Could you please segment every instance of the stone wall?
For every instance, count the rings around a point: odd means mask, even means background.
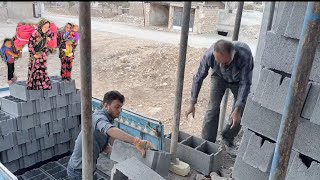
[[[162,25],[166,25],[168,24],[169,16],[169,6],[158,5],[156,4],[151,4],[150,6],[149,25],[153,26]]]
[[[23,20],[29,18],[33,18],[33,3],[31,2],[26,2],[28,1],[22,2],[13,2],[9,1],[7,2],[8,18],[13,19],[18,19]]]
[[[198,33],[199,34],[204,33],[215,32],[216,30],[219,18],[219,7],[215,6],[199,5],[195,12],[194,28],[194,32]]]
[[[142,2],[130,2],[129,5],[130,3],[129,10],[129,15],[137,16],[139,17],[143,17],[143,7]]]

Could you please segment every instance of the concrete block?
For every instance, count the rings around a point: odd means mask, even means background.
[[[70,151],[70,144],[69,142],[65,142],[65,143],[58,144],[54,146],[54,152],[55,156],[64,154]]]
[[[46,149],[53,147],[54,147],[55,144],[54,135],[50,134],[51,135],[47,135],[40,139],[39,140],[40,144],[40,148],[41,150]]]
[[[35,129],[35,138],[38,139],[42,138],[47,135],[48,135],[49,132],[48,131],[46,125],[42,125],[40,126],[36,126]]]
[[[9,116],[3,116],[1,117],[0,118],[0,136],[2,135],[6,135],[10,133],[15,132],[17,129],[16,120],[17,119]]]
[[[271,72],[269,69],[265,68],[261,69],[258,85],[255,92],[254,91],[253,99],[255,102],[262,103],[260,102],[263,96],[264,91],[266,86],[266,84],[268,77]]]
[[[36,101],[36,106],[37,112],[43,112],[48,111],[52,109],[51,99],[49,98],[41,98],[37,100]]]
[[[208,141],[203,140],[203,139],[192,136],[189,135],[185,133],[183,134],[179,132],[178,141],[183,140],[182,141],[178,143],[177,150],[177,158],[189,164],[191,168],[192,168],[202,173],[207,175],[211,173],[213,171],[217,171],[220,166],[221,154],[222,149],[221,148],[218,144],[212,143]],[[165,148],[167,152],[170,152],[170,144],[171,140],[168,138],[171,138],[171,134],[165,138]],[[188,138],[181,140],[186,137]]]
[[[47,98],[53,97],[58,95],[59,93],[59,86],[58,82],[54,81],[51,81],[51,88],[52,86],[51,90],[47,90],[43,91],[43,96]]]
[[[33,154],[39,151],[40,149],[40,141],[38,140],[32,140],[34,141],[27,142],[25,145],[27,151],[27,155]]]
[[[281,9],[280,16],[279,24],[278,25],[275,29],[275,32],[280,35],[284,35],[285,32],[288,24],[289,22],[290,16],[293,8],[294,2],[282,2],[285,3],[283,9]]]
[[[52,110],[48,110],[50,111],[41,112],[39,113],[40,119],[40,124],[43,125],[49,123],[53,121],[52,116],[53,116],[52,114]]]
[[[268,180],[269,178],[269,173],[263,172],[258,169],[251,166],[246,163],[240,158],[237,157],[234,165],[234,169],[232,172],[232,177],[236,180]]]
[[[39,163],[41,159],[41,155],[38,154],[40,153],[35,153],[33,154],[27,155],[22,157],[22,158],[19,159],[20,163],[20,167],[22,164],[23,168],[25,168],[29,167],[37,163],[38,161]]]
[[[4,162],[4,166],[11,172],[14,173],[18,170],[20,169],[20,165],[19,160],[16,160],[11,162],[5,163]]]
[[[53,132],[51,133],[58,133],[63,131],[65,127],[64,126],[64,119],[60,119],[62,120],[56,120],[52,121],[53,127]]]
[[[267,35],[266,42],[261,61],[261,65],[270,68],[279,70],[289,74],[293,73],[292,72],[299,40],[295,39],[287,38],[278,34],[274,34],[273,32],[267,32]],[[320,69],[320,44],[318,43],[316,50],[316,52],[314,62],[311,71],[310,76],[310,80],[312,80],[316,82],[320,82],[320,74],[318,73]]]
[[[171,136],[173,134],[169,133],[171,134],[166,135],[165,140],[165,146],[164,148],[166,152],[170,152],[170,148]],[[190,137],[191,137],[191,135],[186,133],[182,131],[179,131],[178,136],[178,143],[180,143],[184,140]]]
[[[23,174],[23,176],[25,179],[26,180],[32,179],[37,180],[41,180],[49,177],[43,173],[40,169],[33,169],[29,171],[27,171],[27,172]]]
[[[68,105],[68,100],[66,95],[58,95],[54,97],[56,97],[56,101],[57,105],[56,108],[64,107]]]
[[[253,133],[249,140],[246,151],[245,152],[243,158],[244,162],[245,162],[253,167],[258,169],[263,172],[270,172],[271,165],[274,151],[275,147],[275,142],[271,142]]]
[[[64,81],[65,94],[69,94],[75,92],[76,92],[76,88],[75,81],[73,78],[72,80],[65,82]]]
[[[52,148],[42,149],[41,152],[41,160],[44,161],[52,158],[53,156],[54,158],[54,154],[53,147]]]
[[[320,125],[320,97],[318,97],[317,100],[317,102],[315,106],[314,105],[314,109],[312,113],[310,121],[313,123],[318,124],[316,125]]]
[[[30,98],[29,100],[37,100],[44,97],[43,90],[29,90],[29,94]]]
[[[1,110],[14,116],[17,117],[22,115],[21,107],[21,103],[19,103],[19,101],[15,98],[11,96],[4,96],[6,97],[2,97],[0,98],[1,104]]]
[[[294,3],[288,23],[285,31],[284,36],[291,38],[298,39],[300,39],[300,37],[303,25],[304,20],[304,16],[307,8],[307,2],[294,2]]]
[[[312,113],[313,113],[316,106],[317,101],[320,93],[320,84],[315,82],[311,82],[311,86],[310,86],[308,94],[306,99],[302,110],[301,117],[308,119],[311,119]]]
[[[262,134],[266,137],[274,141],[276,141],[281,121],[281,115],[272,111],[262,107],[257,103],[252,101],[251,97],[248,97],[247,103],[244,112],[241,122],[242,125],[260,134]],[[304,118],[300,118],[295,136],[293,147],[294,150],[299,152],[316,160],[320,162],[320,155],[317,150],[320,149],[320,141],[319,137],[318,132],[320,132],[320,126],[315,124]]]
[[[68,117],[68,107],[62,107],[60,108],[56,108],[56,111],[53,113],[57,113],[54,115],[56,115],[56,119],[59,120],[63,119]]]
[[[149,179],[158,180],[164,180],[164,178],[162,177],[150,168],[144,164],[134,157],[129,159],[128,159],[117,164],[112,168],[111,177],[111,179],[116,180],[130,179],[133,180],[151,180]]]
[[[21,146],[14,146],[10,149],[6,150],[8,163],[9,162],[16,160],[17,160],[22,157],[22,153]]]
[[[78,120],[77,116],[71,116],[73,117],[69,117],[65,118],[65,124],[64,126],[66,130],[69,129],[75,128],[78,124]]]
[[[293,163],[288,168],[288,173],[286,179],[289,180],[299,180],[303,179],[314,180],[318,180],[320,176],[320,163],[317,162],[311,159],[309,161],[311,160],[310,166],[305,164],[299,156],[299,154],[298,152],[294,158]]]
[[[14,144],[19,145],[24,144],[31,141],[28,130],[20,130],[22,131],[17,131],[14,133],[14,137],[15,141],[13,142],[17,142]]]
[[[59,133],[58,134],[58,141],[57,141],[59,144],[64,143],[70,141],[71,137],[70,139],[70,135],[69,131],[63,131]]]
[[[81,103],[77,103],[75,104],[69,104],[68,107],[68,114],[69,118],[71,116],[77,116],[81,114]]]
[[[58,91],[60,95],[65,95],[66,94],[65,91],[64,82],[60,79],[62,78],[56,77],[52,79],[51,77],[52,82],[53,82],[57,83],[58,87]]]
[[[242,137],[238,152],[237,157],[235,158],[240,158],[242,159],[244,154],[245,154],[247,147],[248,144],[251,136],[254,135],[254,132],[245,127],[243,127],[243,132],[244,132]]]
[[[80,90],[78,89],[76,89],[76,91],[69,94],[68,95],[68,104],[73,104],[82,102],[81,101],[81,97]]]
[[[6,135],[0,136],[0,152],[6,150],[7,150],[13,147],[14,145],[14,140],[13,136],[14,137],[13,133],[11,133]]]
[[[285,77],[282,81],[282,75],[269,70],[270,71],[266,82],[265,83],[265,87],[263,92],[263,96],[259,97],[261,98],[260,102],[262,106],[267,108],[278,113],[282,114],[284,110],[285,101],[287,96],[290,82],[290,78]],[[305,101],[310,85],[310,83],[309,82],[307,89],[307,90],[303,98],[303,101]]]
[[[31,128],[35,127],[33,115],[31,115],[27,116],[17,117],[17,129],[20,130],[27,130]]]
[[[147,150],[145,159],[142,157],[140,152],[132,145],[128,143],[122,142],[124,141],[115,140],[113,146],[113,150],[111,154],[110,159],[117,162],[122,162],[133,157],[137,158],[140,161],[155,171],[163,177],[167,177],[168,175],[169,168],[170,164],[170,159],[171,155],[170,154],[163,151],[161,151]]]
[[[25,101],[28,101],[29,99],[29,92],[26,87],[26,81],[19,81],[9,86],[10,95],[17,98],[21,99]]]

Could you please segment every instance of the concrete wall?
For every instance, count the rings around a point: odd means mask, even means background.
[[[12,2],[8,1],[7,4],[8,13],[8,17],[12,19],[16,19],[25,20],[27,18],[32,18],[33,16],[33,3],[31,2]]]
[[[150,7],[149,21],[149,25],[153,26],[154,25],[168,25],[169,15],[169,6],[158,5],[156,4],[151,4]]]
[[[0,7],[0,19],[2,20],[4,20],[8,19],[8,11],[6,7]]]

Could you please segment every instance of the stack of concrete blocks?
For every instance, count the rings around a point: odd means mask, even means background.
[[[168,175],[171,159],[171,154],[164,151],[152,150],[147,150],[146,152],[146,156],[142,158],[142,155],[140,151],[139,151],[132,145],[123,141],[115,140],[113,144],[113,150],[111,154],[110,159],[114,161],[119,163],[131,158],[134,157],[136,158],[154,171],[163,177],[166,178]]]
[[[0,119],[0,161],[12,172],[29,167],[38,163],[69,152],[73,150],[75,140],[81,128],[80,123],[81,104],[80,103],[80,92],[76,89],[74,80],[69,82],[64,82],[57,77],[51,77],[52,81],[52,90],[26,90],[26,82],[21,81],[9,86],[10,96],[0,97],[1,104]]]
[[[220,169],[222,154],[222,147],[219,145],[195,136],[193,136],[182,131],[179,131],[178,138],[177,152],[177,156],[180,160],[189,164],[191,168],[205,175],[209,175],[212,172],[216,172]],[[165,151],[170,152],[171,134],[170,134],[165,137]]]
[[[258,84],[255,92],[249,95],[241,122],[244,132],[233,172],[233,177],[238,180],[261,180],[268,179],[280,125],[290,81],[303,22],[304,17],[306,10],[307,2],[280,2],[277,7],[279,12],[271,31],[267,31],[265,39],[264,47],[261,58],[261,63],[262,67]],[[313,65],[306,92],[302,99],[304,103],[300,116],[287,171],[286,180],[299,180],[304,179],[313,180],[320,179],[320,138],[320,75],[319,71],[320,65],[320,49],[318,45]]]
[[[41,166],[41,167],[28,171],[18,177],[18,180],[72,180],[72,178],[67,177],[67,166],[70,156],[66,156],[56,161],[50,162]],[[97,180],[105,180],[107,179],[104,174],[102,174],[97,172],[95,173],[96,179]]]

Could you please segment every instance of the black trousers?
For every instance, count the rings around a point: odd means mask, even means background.
[[[12,79],[14,74],[14,63],[8,63],[7,61],[8,71],[8,81]]]

